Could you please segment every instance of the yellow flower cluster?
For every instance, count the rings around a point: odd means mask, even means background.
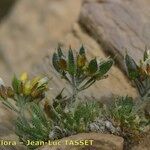
[[[21,84],[21,91],[23,95],[29,96],[29,95],[34,98],[36,98],[43,95],[45,93],[43,92],[47,90],[48,81],[48,78],[46,77],[36,77],[31,80],[28,79],[28,75],[25,73],[23,73],[20,78]]]
[[[28,77],[27,73],[23,73],[18,80],[15,76],[12,82],[12,87],[6,87],[4,84],[3,80],[1,78],[0,81],[0,97],[4,99],[11,98],[13,98],[14,95],[29,96],[32,98],[41,98],[41,99],[43,98],[48,87],[47,88],[48,84],[48,78],[46,77],[36,77],[31,80],[28,79]]]

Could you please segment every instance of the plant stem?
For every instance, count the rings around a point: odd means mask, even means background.
[[[76,100],[78,93],[78,91],[76,85],[75,77],[73,76],[71,77],[72,81],[72,93],[71,104],[73,104]]]
[[[19,113],[19,112],[11,103],[7,101],[3,101],[2,103],[7,107],[17,113]]]

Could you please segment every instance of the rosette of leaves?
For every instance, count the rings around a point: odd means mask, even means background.
[[[25,72],[24,75],[23,73],[19,79],[18,79],[15,75],[12,81],[12,86],[5,86],[3,82],[3,84],[0,84],[0,97],[3,103],[4,104],[9,108],[15,111],[16,112],[20,112],[20,111],[25,104],[31,102],[39,103],[45,96],[45,93],[47,89],[48,83],[48,78],[46,77],[35,77],[34,79],[30,80],[29,80],[27,75]]]
[[[107,110],[109,111],[108,116],[108,117],[111,121],[112,122],[114,127],[120,129],[117,131],[119,132],[113,133],[123,137],[128,144],[132,142],[139,142],[142,138],[142,133],[144,133],[145,122],[146,124],[147,122],[144,117],[137,113],[136,109],[136,105],[131,97],[125,96],[127,97],[120,97],[116,98],[114,102],[109,106]]]
[[[72,50],[71,47],[69,48],[67,56],[63,54],[61,47],[58,47],[57,52],[54,53],[53,56],[52,62],[55,69],[61,76],[63,78],[71,85],[72,91],[72,99],[71,97],[72,102],[74,102],[79,92],[86,89],[92,85],[98,80],[100,80],[107,77],[107,72],[109,71],[113,64],[113,60],[111,58],[107,58],[109,59],[99,61],[95,58],[89,61],[88,62],[84,47],[82,46],[79,50],[79,52],[75,55]]]
[[[71,109],[64,109],[64,108],[61,104],[55,105],[51,105],[47,103],[45,105],[44,109],[48,117],[52,119],[55,124],[49,135],[50,139],[58,139],[67,136],[79,133],[85,132],[89,132],[89,125],[93,122],[98,118],[100,117],[101,111],[101,107],[98,102],[95,102],[90,101],[86,102],[80,102],[75,108]]]
[[[145,50],[143,57],[144,58],[140,60],[139,64],[138,65],[130,55],[126,54],[125,58],[125,62],[129,78],[134,81],[135,84],[138,90],[140,95],[142,96],[140,97],[147,97],[148,99],[150,92],[150,52],[149,50]]]

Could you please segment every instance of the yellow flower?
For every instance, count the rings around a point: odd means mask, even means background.
[[[28,95],[30,95],[31,91],[31,83],[32,82],[28,81],[24,84],[23,90],[23,94]]]
[[[28,78],[28,76],[26,72],[24,73],[20,76],[20,80],[23,82],[25,82]]]

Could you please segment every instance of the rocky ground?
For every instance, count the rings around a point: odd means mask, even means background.
[[[140,57],[146,45],[148,46],[150,38],[150,10],[149,6],[150,4],[149,0],[125,0],[87,0],[85,1],[79,0],[25,0],[12,1],[7,0],[12,7],[8,8],[6,15],[4,15],[6,11],[1,11],[0,18],[0,77],[4,79],[6,83],[10,83],[10,79],[14,73],[19,74],[23,72],[27,72],[31,75],[47,73],[46,74],[53,78],[50,85],[51,89],[51,97],[55,96],[59,90],[63,88],[65,83],[58,79],[56,75],[48,65],[47,60],[45,56],[51,56],[59,42],[63,45],[64,49],[71,45],[73,49],[78,49],[83,44],[85,45],[89,57],[95,57],[103,58],[111,55],[112,57],[116,54],[116,64],[110,71],[108,79],[99,82],[88,90],[83,93],[83,95],[89,96],[93,95],[99,99],[105,100],[109,98],[113,95],[129,95],[137,98],[137,91],[131,84],[126,75],[124,70],[123,59],[126,49],[127,49],[132,56],[137,59]],[[10,123],[12,116],[1,104],[0,107],[0,138],[16,138],[13,133]],[[4,1],[3,5],[0,5],[0,10],[6,5],[6,1]],[[69,88],[65,89],[69,91]]]

